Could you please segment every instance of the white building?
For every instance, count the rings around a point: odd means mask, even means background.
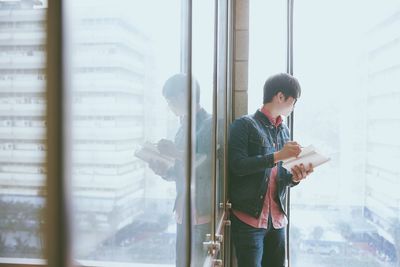
[[[25,1],[23,5],[16,1],[7,3],[3,2],[0,7],[0,145],[0,195],[2,199],[7,199],[10,195],[14,201],[27,201],[35,203],[43,203],[39,196],[43,193],[45,181],[45,137],[46,133],[45,116],[45,23],[45,9],[34,9]]]
[[[366,174],[365,217],[376,225],[382,237],[393,244],[393,239],[390,232],[393,220],[400,219],[400,195],[398,191],[400,184],[400,174],[397,166],[400,161],[400,148],[396,140],[400,133],[400,115],[398,111],[400,104],[400,60],[397,56],[400,50],[400,35],[396,34],[400,25],[400,10],[387,18],[368,32],[365,43],[367,55],[367,68],[368,74],[366,78],[368,89],[367,103],[368,107],[367,118],[367,151]]]

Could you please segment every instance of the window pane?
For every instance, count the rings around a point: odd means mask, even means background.
[[[263,87],[265,82],[268,77],[276,73],[286,72],[286,59],[287,39],[286,35],[287,29],[287,1],[275,0],[271,1],[255,0],[250,2],[249,31],[249,55],[248,106],[248,112],[251,114],[263,105]]]
[[[227,70],[227,5],[227,1],[218,1],[218,42],[217,75],[217,148],[217,166],[216,177],[217,181],[216,196],[216,208],[217,212],[216,217],[216,224],[218,225],[222,218],[224,198],[225,190],[224,186],[225,164],[225,128],[227,116],[226,113],[226,106]]]
[[[291,206],[291,254],[292,266],[395,266],[400,244],[399,237],[400,196],[397,189],[400,184],[400,177],[396,165],[399,161],[400,148],[394,140],[400,133],[400,118],[397,111],[400,103],[399,72],[399,9],[395,1],[320,1],[309,0],[295,3],[294,19],[294,72],[302,85],[303,93],[297,104],[295,120],[295,140],[304,146],[312,144],[332,159],[327,164],[316,168],[314,173],[297,187],[292,189]]]
[[[46,3],[39,1],[1,1],[0,6],[0,156],[1,160],[0,167],[0,257],[20,261],[14,258],[43,258],[43,247],[44,237],[41,230],[44,222],[42,215],[45,199],[46,172],[45,168],[46,146],[46,124],[45,120],[46,112],[45,91],[46,85],[45,78]],[[27,263],[33,263],[29,259]]]
[[[193,62],[193,76],[198,82],[200,89],[200,93],[197,98],[196,117],[195,126],[196,132],[195,167],[195,176],[192,182],[192,221],[192,262],[193,266],[203,266],[208,251],[203,249],[203,242],[206,242],[206,234],[212,234],[211,229],[213,221],[212,207],[213,203],[213,191],[212,176],[214,155],[212,150],[213,140],[213,111],[214,65],[214,47],[215,1],[210,1],[198,0],[193,2],[193,39],[192,44]],[[195,83],[192,88],[196,88]]]
[[[181,52],[181,1],[152,0],[148,1],[77,1],[71,3],[70,33],[73,41],[72,52],[72,106],[73,118],[72,125],[73,141],[72,156],[74,164],[73,174],[74,214],[75,231],[74,236],[74,249],[76,258],[84,264],[96,266],[121,266],[107,262],[126,262],[138,267],[150,262],[156,266],[175,266],[175,258],[185,259],[182,255],[175,256],[175,242],[183,242],[180,247],[186,248],[184,235],[177,239],[177,227],[184,234],[184,196],[186,167],[187,109],[187,78],[179,75],[176,80],[168,80],[171,76],[180,72]],[[184,254],[184,249],[177,252]]]

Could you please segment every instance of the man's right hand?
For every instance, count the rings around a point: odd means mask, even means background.
[[[292,157],[296,157],[300,154],[301,150],[301,146],[296,142],[294,141],[290,141],[292,142],[287,142],[284,146],[280,151],[274,153],[274,162],[276,163],[280,161],[285,160]]]

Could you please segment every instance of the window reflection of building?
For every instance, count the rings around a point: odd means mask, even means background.
[[[397,190],[400,185],[400,176],[398,167],[400,148],[396,140],[400,133],[400,117],[398,111],[400,100],[400,73],[398,53],[400,49],[400,34],[396,34],[400,25],[400,11],[397,11],[376,26],[367,33],[365,45],[366,49],[366,67],[367,71],[366,82],[368,90],[367,103],[368,107],[367,116],[367,133],[366,182],[365,208],[364,215],[378,230],[378,234],[373,237],[373,241],[378,247],[383,256],[394,260],[395,253],[396,241],[399,237],[394,236],[394,228],[400,226],[395,220],[400,220],[400,195]]]
[[[77,3],[74,9],[77,22],[74,26],[73,63],[73,91],[72,95],[73,111],[73,168],[75,207],[74,220],[77,226],[76,254],[79,259],[113,260],[108,251],[115,251],[121,244],[120,232],[126,232],[127,227],[140,219],[145,211],[146,188],[145,184],[146,172],[145,164],[134,156],[135,149],[146,139],[146,120],[145,99],[151,90],[148,85],[149,76],[153,74],[148,66],[151,56],[148,49],[150,42],[146,36],[133,25],[129,18],[120,15],[121,8],[117,5],[110,7],[109,3],[92,4],[88,2]],[[129,238],[134,233],[126,233],[124,239]],[[148,125],[154,130],[154,125]],[[96,10],[91,9],[95,4]]]
[[[43,197],[45,190],[45,135],[46,131],[45,116],[45,11],[40,1],[1,1],[0,10],[0,147],[0,203],[2,214],[0,231],[2,244],[1,256],[12,257],[41,257],[42,241],[40,237],[40,210],[44,203]]]

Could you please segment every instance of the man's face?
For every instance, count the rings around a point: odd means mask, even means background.
[[[280,114],[286,117],[290,115],[293,110],[296,103],[297,99],[294,98],[290,96],[285,99],[285,96],[281,93],[279,93],[278,96],[279,100]]]
[[[186,114],[187,112],[186,104],[187,100],[184,95],[183,93],[177,95],[166,99],[168,105],[171,111],[177,116],[182,116]]]

